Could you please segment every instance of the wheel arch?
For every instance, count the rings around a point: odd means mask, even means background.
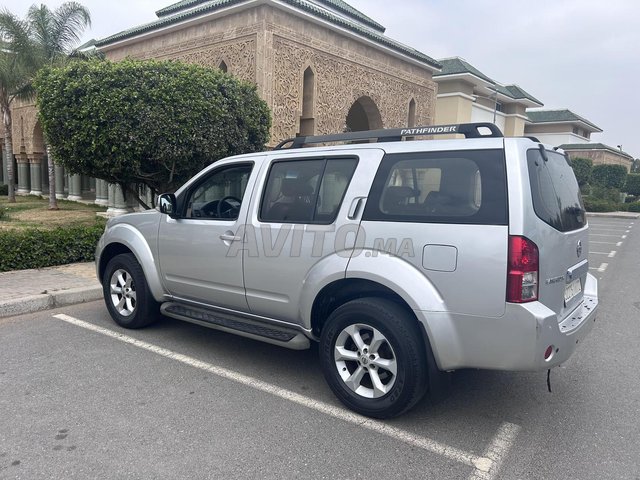
[[[359,298],[373,297],[387,299],[405,310],[415,322],[422,337],[428,364],[428,378],[430,395],[434,401],[439,401],[447,396],[450,386],[450,375],[439,370],[437,361],[432,345],[433,339],[429,336],[427,327],[419,320],[409,303],[400,295],[390,288],[377,282],[361,278],[344,278],[330,283],[320,290],[313,303],[310,317],[313,336],[319,337],[323,326],[327,319],[335,309],[347,302]]]
[[[156,301],[162,301],[164,296],[164,291],[152,252],[147,242],[140,232],[128,225],[116,225],[109,230],[109,243],[102,248],[98,264],[98,269],[99,279],[101,282],[108,262],[117,255],[122,254],[129,253],[133,254],[143,270],[147,284],[152,295]]]

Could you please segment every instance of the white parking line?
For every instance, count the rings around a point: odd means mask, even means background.
[[[258,379],[181,354],[90,323],[64,314],[58,314],[53,317],[68,323],[106,336],[221,377],[284,399],[346,422],[386,436],[414,447],[440,455],[446,458],[474,468],[472,478],[491,480],[497,475],[503,461],[515,439],[520,427],[510,423],[503,423],[484,457],[479,456],[413,433],[394,427],[383,422],[365,417],[352,412],[268,383]]]
[[[604,255],[608,255],[611,253],[609,252],[602,252],[590,251],[589,254]]]
[[[616,257],[615,256],[617,252],[614,250],[615,251],[611,251],[608,256],[610,258]]]
[[[500,428],[491,443],[489,447],[485,452],[484,456],[493,462],[492,467],[487,471],[477,469],[469,476],[469,480],[493,480],[497,475],[505,458],[507,453],[513,445],[516,437],[520,429],[518,425],[508,423],[504,423]]]
[[[613,237],[617,237],[626,238],[626,236],[624,235],[620,236],[620,235],[600,234],[597,234],[591,233],[588,235],[593,236],[598,236]]]
[[[609,242],[595,241],[591,241],[588,243],[595,244],[613,245],[620,246],[617,244],[621,244],[623,242]]]

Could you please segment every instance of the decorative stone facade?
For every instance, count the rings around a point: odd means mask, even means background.
[[[380,113],[383,128],[407,126],[410,101],[415,101],[415,124],[433,124],[436,86],[431,77],[431,70],[400,59],[373,47],[267,5],[262,6],[150,38],[102,47],[109,60],[119,60],[127,57],[140,58],[176,59],[218,68],[223,61],[229,73],[239,78],[256,84],[260,95],[267,102],[273,113],[272,146],[285,138],[299,134],[303,100],[303,74],[309,66],[315,75],[314,114],[315,134],[343,132],[347,127],[346,120],[350,109],[358,99],[364,97],[371,99]]]
[[[260,96],[266,101],[272,112],[271,148],[283,139],[300,135],[302,121],[306,122],[304,133],[324,134],[370,128],[389,128],[432,124],[435,116],[436,85],[431,76],[437,67],[385,47],[342,28],[331,28],[327,22],[318,21],[268,2],[253,7],[205,15],[165,28],[99,45],[109,60],[117,61],[128,57],[143,59],[175,59],[223,69],[237,78],[256,84]],[[17,106],[14,110],[14,153],[19,156],[20,152],[37,162],[44,150],[41,132],[38,140],[34,106]],[[103,203],[107,188],[93,181],[92,194]],[[75,199],[78,179],[67,179],[65,191]],[[313,79],[312,86],[305,86],[305,72]]]

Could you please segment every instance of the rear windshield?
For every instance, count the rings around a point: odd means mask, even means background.
[[[545,161],[539,149],[530,149],[527,153],[528,166],[534,210],[539,218],[557,230],[564,232],[575,230],[584,227],[586,223],[586,216],[580,193],[578,184],[573,171],[566,157],[556,152],[545,151],[549,161]]]
[[[362,220],[409,222],[479,224],[505,225],[507,221],[507,203],[505,165],[503,150],[469,151],[427,152],[386,155],[381,164],[371,189]]]

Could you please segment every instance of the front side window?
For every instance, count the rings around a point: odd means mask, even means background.
[[[186,218],[234,220],[238,218],[244,194],[253,166],[248,164],[225,167],[215,171],[201,182],[189,193],[186,204]]]
[[[291,223],[307,223],[330,224],[335,220],[347,188],[355,170],[357,162],[355,158],[324,158],[274,162],[269,172],[268,178],[260,209],[260,220],[264,222]]]
[[[506,178],[503,153],[499,150],[482,151],[432,152],[388,155],[383,159],[370,193],[363,220],[418,222],[485,224],[507,224]]]

